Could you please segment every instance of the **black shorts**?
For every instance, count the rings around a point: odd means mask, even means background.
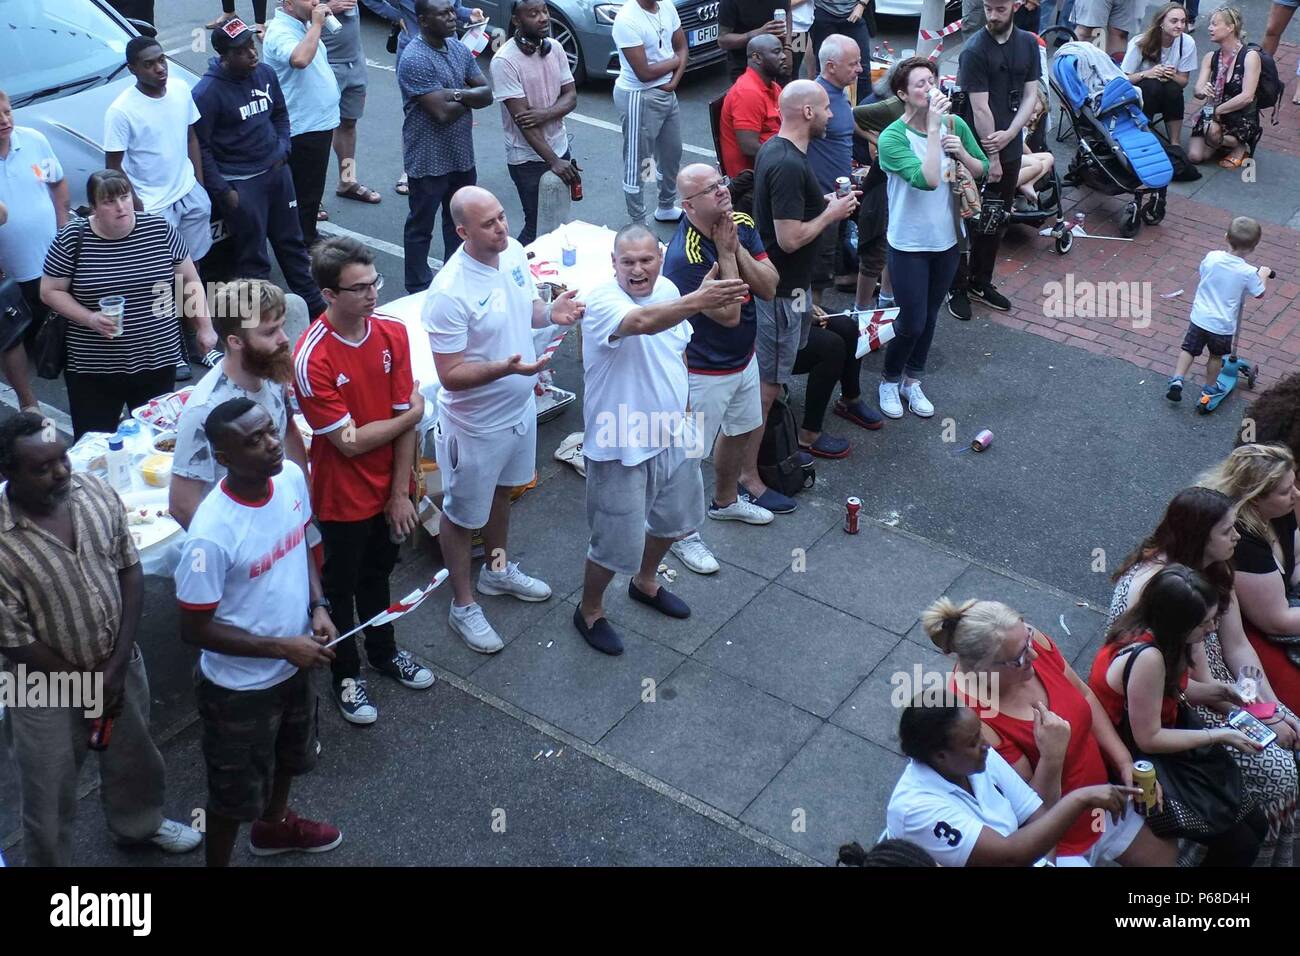
[[[1210,355],[1220,357],[1232,353],[1232,336],[1227,334],[1212,333],[1190,322],[1182,346],[1182,350],[1198,357],[1208,344]]]
[[[273,777],[278,769],[295,776],[309,772],[315,766],[318,719],[318,698],[309,673],[301,668],[292,677],[268,689],[240,691],[226,689],[211,682],[196,670],[196,704],[202,723],[201,743],[208,774],[208,812],[246,823],[260,818],[270,800]]]

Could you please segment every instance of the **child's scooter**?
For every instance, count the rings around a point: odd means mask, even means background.
[[[1216,409],[1234,389],[1237,384],[1239,377],[1243,377],[1247,388],[1253,390],[1255,385],[1258,370],[1258,366],[1238,357],[1237,346],[1241,329],[1245,296],[1243,292],[1242,302],[1239,306],[1232,351],[1224,360],[1216,382],[1219,391],[1212,395],[1202,394],[1198,400],[1197,411],[1202,414],[1208,414]],[[1270,269],[1268,278],[1276,278],[1276,272]]]

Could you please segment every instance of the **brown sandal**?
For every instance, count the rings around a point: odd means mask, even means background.
[[[377,191],[356,182],[345,185],[340,185],[336,190],[336,196],[368,204],[378,204],[382,201],[382,197]]]

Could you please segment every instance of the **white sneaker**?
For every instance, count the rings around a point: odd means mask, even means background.
[[[755,504],[749,500],[738,497],[734,502],[724,507],[718,507],[711,504],[708,510],[708,517],[717,520],[733,520],[755,525],[764,525],[774,521],[774,514],[770,511]]]
[[[935,411],[934,407],[923,393],[920,382],[914,380],[904,385],[901,390],[902,397],[906,399],[912,412],[921,417],[926,418],[933,416]]]
[[[684,213],[680,207],[675,206],[668,208],[658,208],[654,214],[655,220],[661,222],[678,222]]]
[[[719,564],[698,533],[696,532],[683,539],[672,543],[671,550],[690,570],[700,574],[711,574],[719,571]]]
[[[904,413],[900,398],[900,385],[896,383],[882,381],[879,385],[878,392],[878,403],[881,413],[890,419],[900,419]]]
[[[202,840],[202,835],[198,830],[173,820],[164,819],[157,832],[149,838],[149,842],[166,852],[173,853],[185,853],[194,850]]]
[[[548,600],[552,595],[552,590],[547,584],[520,571],[516,562],[508,562],[504,571],[498,572],[493,570],[488,562],[482,566],[477,583],[477,589],[480,593],[488,595],[499,595],[508,594],[524,601],[537,602]]]
[[[461,608],[452,603],[448,620],[450,626],[473,651],[486,654],[496,653],[504,647],[504,642],[487,621],[481,607],[477,603]]]

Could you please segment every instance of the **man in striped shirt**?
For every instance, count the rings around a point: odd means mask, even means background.
[[[196,830],[164,818],[165,772],[163,760],[149,733],[149,688],[143,659],[134,641],[143,599],[143,576],[122,503],[107,485],[90,475],[72,475],[65,444],[45,418],[23,412],[0,425],[0,477],[7,479],[6,493],[0,497],[0,649],[20,687],[50,685],[64,692],[39,701],[33,696],[9,710],[21,789],[24,849],[28,866],[69,866],[77,805],[77,778],[91,739],[91,717],[113,722],[100,757],[102,800],[109,828],[118,843],[151,843],[171,853],[193,850],[202,839]],[[64,696],[71,688],[86,686],[88,673],[93,692]]]

